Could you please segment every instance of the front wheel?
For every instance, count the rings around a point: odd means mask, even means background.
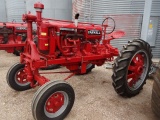
[[[115,90],[119,95],[124,96],[131,97],[136,95],[142,90],[143,86],[146,82],[146,79],[150,70],[152,56],[151,51],[150,45],[146,42],[142,40],[138,39],[129,42],[128,45],[124,46],[120,54],[116,59],[113,68],[113,73],[112,77],[113,81],[113,86]]]
[[[39,89],[36,93],[33,99],[32,106],[32,113],[35,120],[63,120],[68,114],[72,108],[72,107],[74,103],[75,98],[75,94],[73,88],[68,84],[64,81],[51,81],[47,83],[40,88]]]
[[[30,82],[28,82],[26,78],[27,78],[27,75],[24,69],[25,65],[23,64],[17,63],[13,65],[9,70],[6,77],[7,82],[9,86],[13,89],[17,91],[22,91],[26,90],[31,89]]]

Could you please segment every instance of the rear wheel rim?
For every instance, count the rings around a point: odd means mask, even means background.
[[[145,79],[148,72],[147,69],[148,71],[149,65],[149,59],[146,52],[142,50],[141,50],[137,52],[132,58],[128,68],[127,77],[127,82],[128,88],[132,91],[136,90],[143,84]]]
[[[22,68],[18,70],[15,75],[15,81],[18,85],[23,86],[29,85],[30,84],[27,80],[27,76],[25,72],[24,68]]]
[[[49,118],[53,118],[57,117],[63,113],[66,109],[69,103],[69,98],[66,92],[62,91],[58,91],[49,96],[45,103],[44,107],[44,111],[45,115]]]

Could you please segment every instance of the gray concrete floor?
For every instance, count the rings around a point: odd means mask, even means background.
[[[144,87],[140,94],[134,97],[130,98],[123,98],[116,94],[112,86],[112,78],[111,80],[112,71],[111,69],[106,70],[104,66],[100,67],[96,67],[93,72],[87,75],[81,76],[74,76],[67,81],[73,86],[76,96],[75,103],[71,111],[65,120],[158,120],[152,112],[151,107],[151,96],[152,86],[153,80],[147,80],[147,84]],[[19,57],[14,56],[13,54],[9,54],[4,51],[0,51],[0,75],[1,79],[0,88],[0,120],[33,120],[31,109],[31,103],[35,92],[37,91],[38,87],[27,91],[19,92],[12,90],[7,84],[6,79],[6,75],[9,68],[15,63],[19,61]],[[46,77],[52,80],[61,80],[67,76],[67,74],[62,75],[56,74],[45,75]],[[61,68],[57,71],[63,70],[67,70],[64,68]]]

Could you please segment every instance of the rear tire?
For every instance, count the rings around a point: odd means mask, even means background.
[[[39,88],[34,97],[32,103],[32,113],[35,120],[62,120],[68,115],[71,110],[74,103],[75,98],[75,94],[73,88],[68,84],[64,81],[50,81]]]
[[[129,41],[128,45],[124,46],[124,47],[120,53],[120,54],[116,59],[113,68],[113,73],[112,77],[113,81],[113,86],[115,90],[118,94],[122,96],[131,97],[137,95],[142,90],[143,86],[146,82],[146,79],[150,70],[152,56],[151,51],[150,45],[146,42],[142,40],[138,39],[131,41]]]
[[[151,103],[151,107],[154,113],[160,118],[160,68],[158,67],[154,76],[154,80],[155,80],[153,84],[152,92]]]

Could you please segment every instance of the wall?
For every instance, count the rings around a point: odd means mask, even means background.
[[[38,1],[42,2],[44,4],[43,17],[48,18],[56,19],[65,20],[71,20],[72,18],[72,0],[26,0],[26,9],[27,11],[31,11],[31,13],[35,14],[34,3]]]
[[[6,6],[7,20],[9,22],[15,21],[16,22],[22,22],[22,13],[23,15],[26,11],[25,4],[25,0],[5,0],[6,2]]]
[[[6,10],[5,4],[5,0],[0,0],[0,22],[6,22],[7,21]]]

